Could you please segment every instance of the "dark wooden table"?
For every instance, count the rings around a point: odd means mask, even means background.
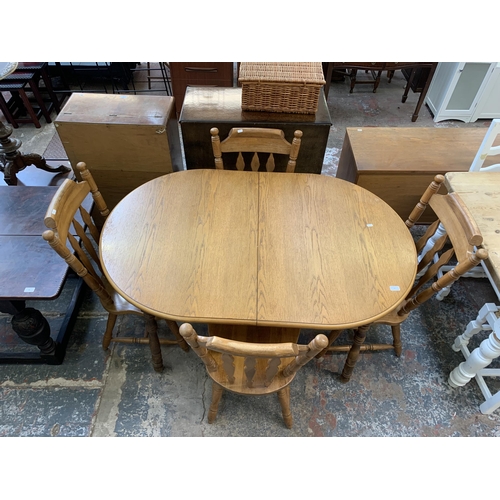
[[[182,109],[179,119],[181,130],[187,169],[202,168],[215,168],[210,131],[213,126],[219,129],[221,139],[225,139],[231,128],[240,127],[278,128],[283,130],[287,141],[292,142],[294,131],[298,129],[302,131],[303,135],[295,172],[300,173],[321,173],[330,128],[332,123],[323,91],[320,94],[317,114],[304,114],[243,111],[241,107],[242,97],[242,89],[221,87],[187,87]],[[286,163],[287,159],[276,156],[276,168],[281,168],[280,162]]]
[[[332,76],[333,70],[347,70],[351,69],[373,71],[377,71],[377,77],[374,83],[374,93],[380,79],[380,75],[383,71],[408,70],[409,72],[408,81],[402,97],[402,103],[406,102],[410,88],[415,89],[414,81],[417,77],[417,73],[419,69],[428,68],[429,72],[426,80],[422,87],[415,91],[421,92],[411,120],[413,123],[417,120],[420,109],[424,102],[427,91],[429,87],[437,66],[437,62],[328,62],[325,78],[327,83],[325,87],[326,98],[328,98],[328,92]],[[351,93],[353,87],[351,85]]]
[[[18,186],[14,187],[0,186],[0,311],[12,315],[12,328],[21,340],[28,344],[37,346],[39,351],[0,352],[0,363],[39,362],[53,364],[62,364],[69,334],[76,319],[76,313],[82,297],[83,281],[77,277],[78,281],[61,327],[55,340],[51,337],[49,324],[44,316],[37,309],[25,306],[27,300],[52,300],[59,296],[68,275],[68,266],[56,253],[41,236],[46,228],[43,221],[47,207],[58,188],[54,186]],[[89,197],[86,202],[86,208],[90,209],[93,200]],[[1,330],[0,335],[6,335]]]

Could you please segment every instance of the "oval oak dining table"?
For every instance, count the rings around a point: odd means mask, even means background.
[[[391,207],[372,193],[352,183],[331,177],[315,174],[232,171],[212,169],[196,169],[171,173],[145,183],[122,199],[107,218],[101,233],[100,253],[105,275],[117,292],[140,309],[157,317],[185,322],[208,323],[210,334],[254,342],[297,341],[300,329],[339,330],[368,324],[400,305],[413,284],[417,265],[417,256],[412,236],[402,220]]]

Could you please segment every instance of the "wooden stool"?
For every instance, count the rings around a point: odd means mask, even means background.
[[[38,112],[36,112],[26,92],[26,87],[30,84],[29,80],[23,81],[19,80],[7,81],[8,77],[0,83],[0,107],[5,117],[14,128],[19,128],[18,123],[34,123],[36,128],[42,128],[39,119],[42,114],[45,116],[47,123],[51,123],[50,115],[41,98],[40,94],[35,87],[35,91],[31,86],[31,90],[39,107]],[[7,102],[1,92],[8,91],[12,97]],[[25,111],[30,117],[22,118],[18,118]]]
[[[58,114],[61,110],[65,97],[70,94],[63,93],[60,99],[58,97],[52,85],[51,79],[48,72],[48,62],[19,62],[16,71],[12,74],[14,75],[18,73],[29,72],[35,72],[34,79],[41,93],[47,92],[50,102],[48,107],[49,113],[54,109]],[[39,86],[42,81],[43,83],[43,87]]]
[[[8,83],[26,83],[28,84],[36,102],[47,122],[47,123],[51,123],[50,113],[54,107],[53,103],[49,101],[49,107],[46,106],[38,84],[40,77],[39,73],[35,71],[25,71],[21,72],[16,70],[16,71],[4,78],[3,82]]]

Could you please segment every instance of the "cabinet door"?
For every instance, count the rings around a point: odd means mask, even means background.
[[[500,63],[497,63],[479,99],[471,120],[473,123],[478,119],[489,119],[500,118]]]
[[[464,63],[459,66],[459,75],[452,93],[446,107],[446,110],[461,111],[469,111],[473,109],[477,97],[484,86],[493,66],[489,63]]]
[[[439,121],[447,119],[455,119],[467,122],[471,121],[474,111],[482,93],[495,66],[495,63],[487,63],[480,62],[468,63],[462,62],[460,63],[443,63],[441,70],[436,76],[436,82],[434,82],[433,88],[429,90],[433,103],[429,102],[431,109],[434,113],[434,121]],[[438,94],[436,89],[440,89]],[[435,93],[435,98],[432,97]]]

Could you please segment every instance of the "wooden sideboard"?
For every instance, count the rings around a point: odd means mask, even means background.
[[[323,92],[321,92],[317,111],[315,115],[296,114],[290,113],[256,112],[243,111],[241,107],[242,88],[206,87],[188,87],[179,119],[187,168],[215,168],[211,142],[210,128],[215,127],[219,129],[221,138],[225,138],[233,127],[257,127],[282,129],[289,143],[293,140],[294,131],[298,129],[304,132],[295,172],[321,173],[330,128],[332,123]],[[280,162],[286,162],[286,158],[276,157],[276,167],[281,167]]]
[[[486,132],[485,128],[371,127],[347,127],[337,172],[337,177],[357,184],[376,194],[393,208],[403,220],[407,218],[425,190],[436,174],[444,174],[450,171],[468,171]],[[433,222],[436,218],[431,209],[427,208],[419,222],[424,223]]]

